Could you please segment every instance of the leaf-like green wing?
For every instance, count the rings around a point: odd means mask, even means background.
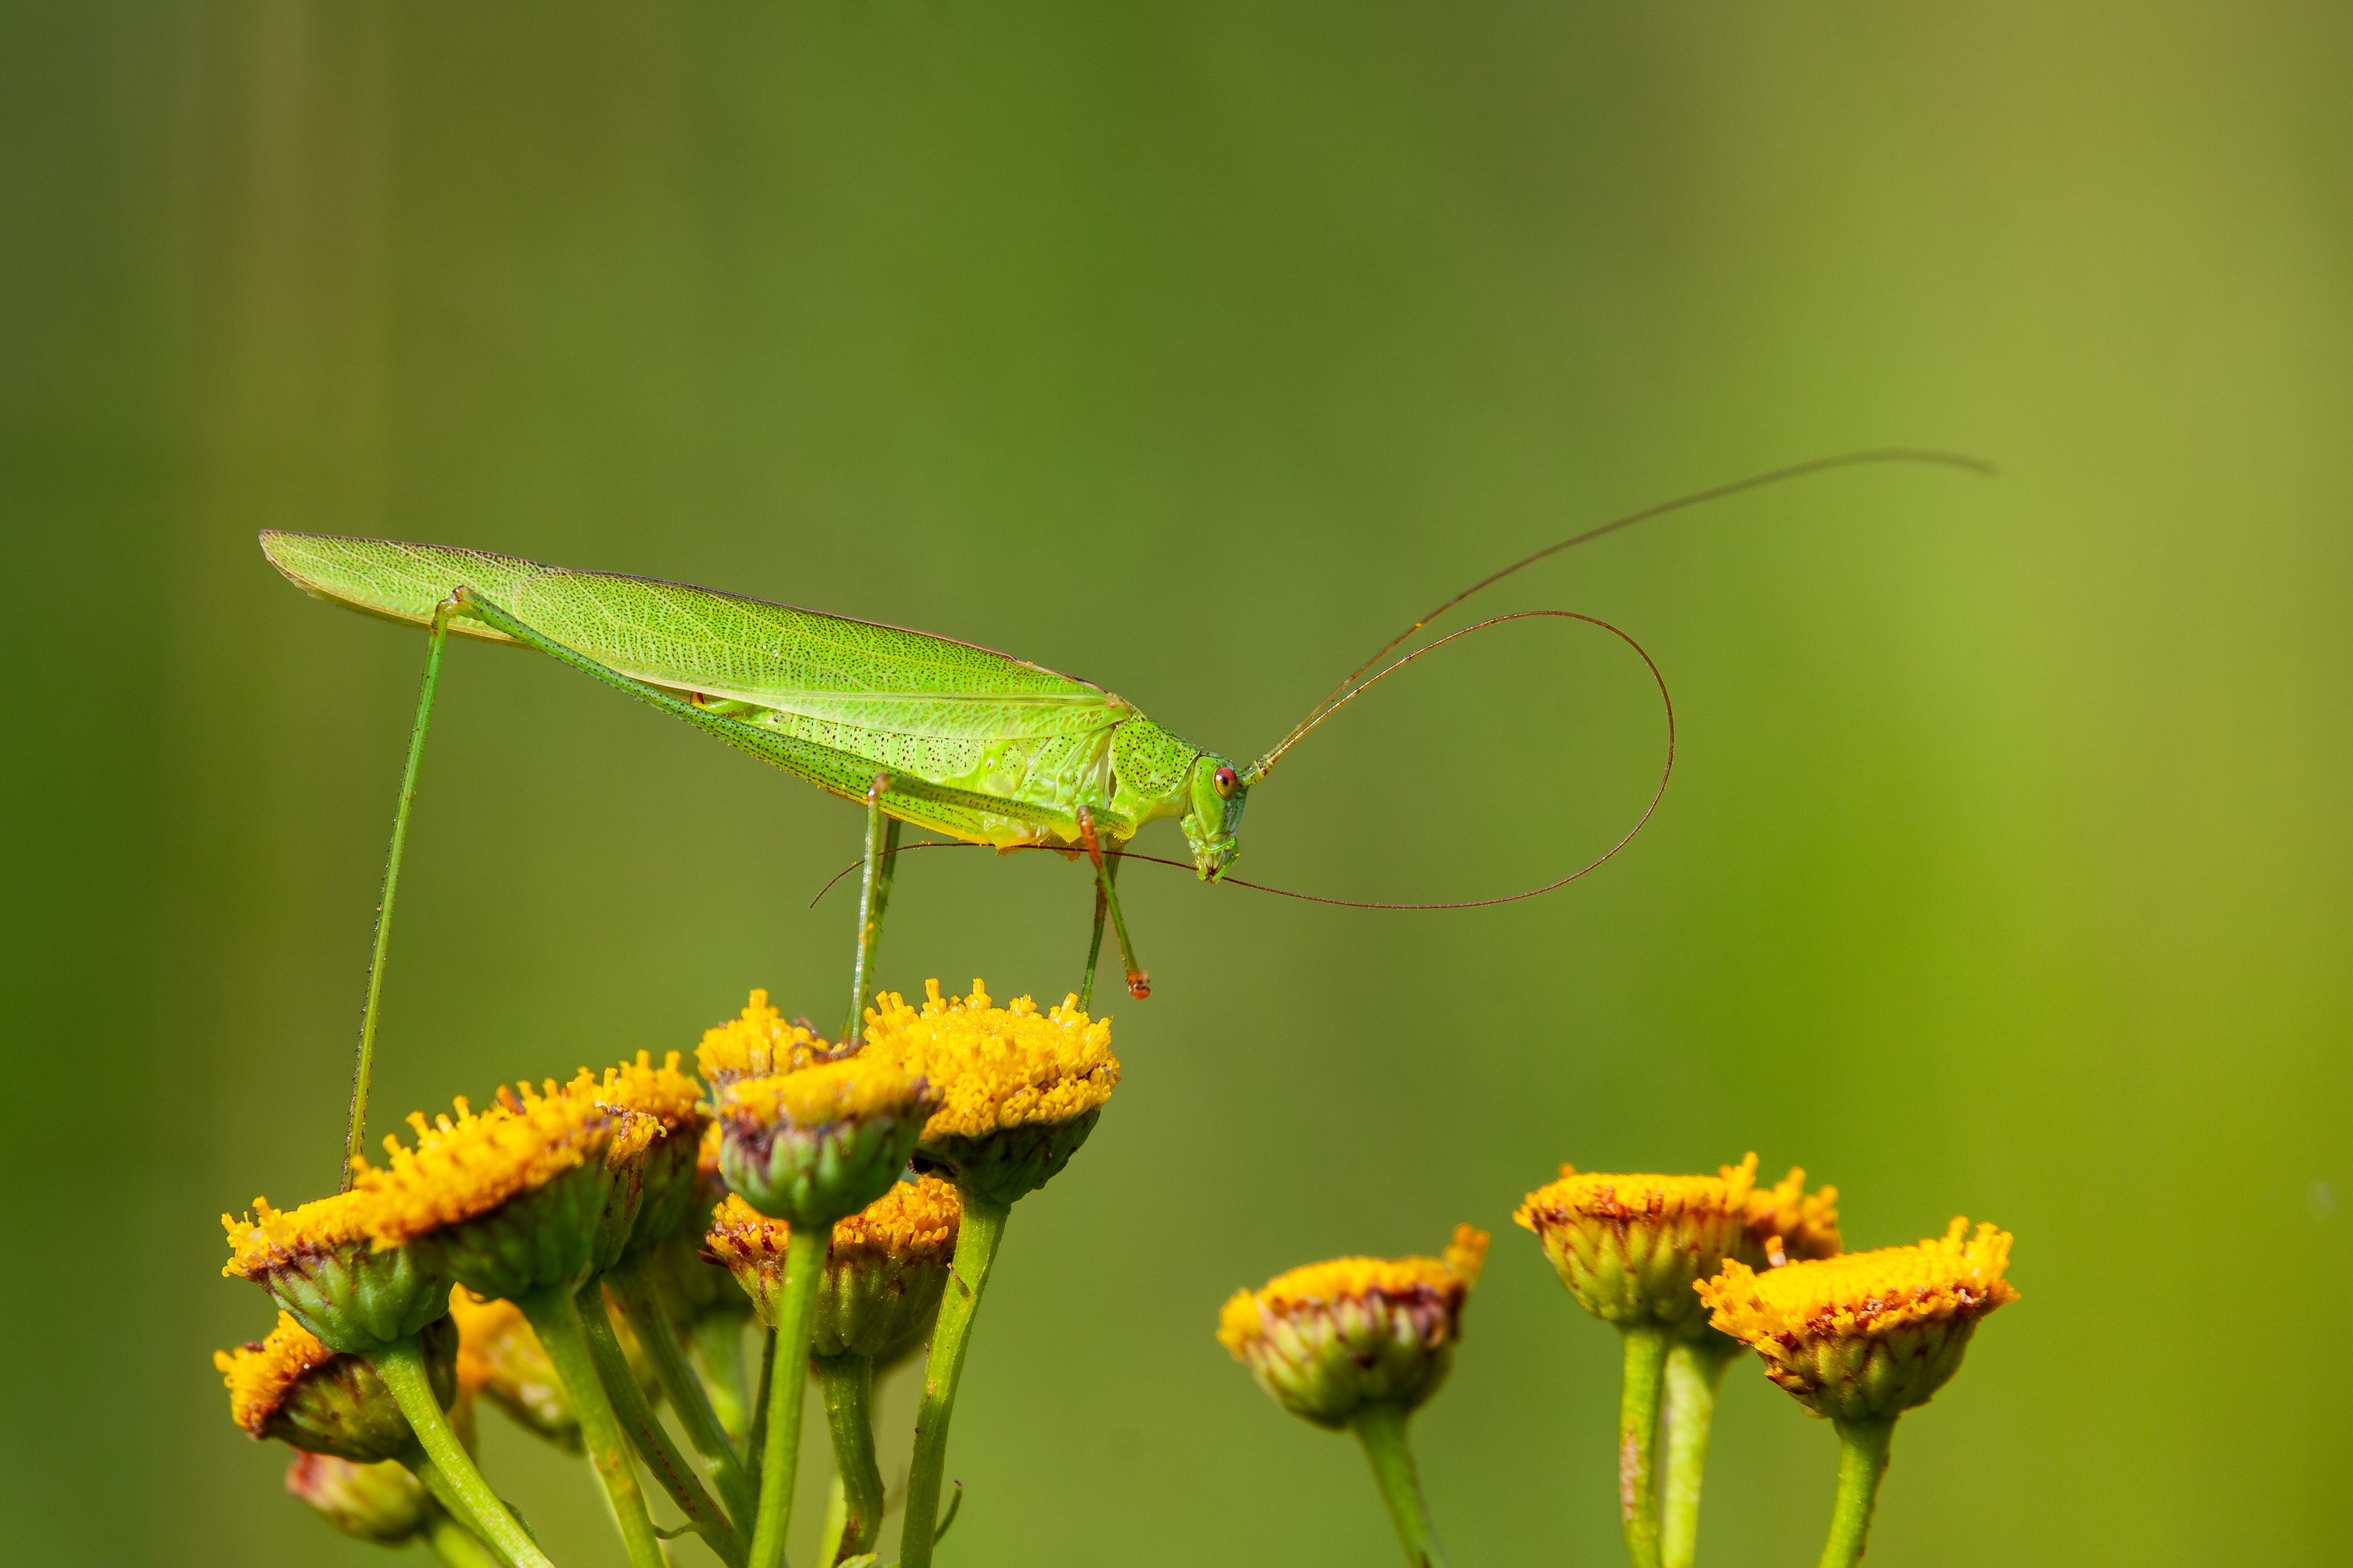
[[[910,769],[932,777],[962,774],[991,742],[1090,735],[1133,713],[1120,699],[1088,682],[974,645],[901,628],[658,580],[565,569],[491,552],[365,539],[265,531],[262,546],[280,573],[315,596],[420,626],[459,584],[469,585],[543,635],[636,679],[707,700],[744,703],[797,721],[793,732],[842,750],[877,756],[863,737],[922,737],[950,752]],[[476,622],[459,620],[451,631],[495,641],[513,640]]]

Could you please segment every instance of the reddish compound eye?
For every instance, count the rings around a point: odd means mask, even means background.
[[[1238,776],[1234,769],[1229,766],[1222,766],[1217,769],[1213,776],[1216,786],[1221,797],[1230,799],[1238,787]]]

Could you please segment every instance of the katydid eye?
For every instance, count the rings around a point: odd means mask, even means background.
[[[1238,787],[1238,776],[1234,769],[1229,766],[1221,766],[1216,770],[1213,776],[1216,787],[1221,798],[1230,799]]]

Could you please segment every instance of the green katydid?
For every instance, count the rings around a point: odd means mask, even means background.
[[[1547,556],[1661,513],[1826,468],[1875,461],[1926,461],[1986,469],[1977,459],[1932,451],[1882,450],[1844,455],[1762,474],[1646,509],[1538,551],[1449,599],[1366,659],[1276,745],[1246,767],[1177,737],[1105,689],[969,643],[673,583],[563,568],[477,550],[268,531],[259,537],[271,563],[309,594],[351,608],[430,629],[428,652],[383,888],[354,1079],[346,1159],[359,1153],[381,983],[407,820],[446,635],[525,646],[549,655],[867,809],[868,827],[846,1042],[855,1037],[904,823],[1000,851],[1039,847],[1088,857],[1093,869],[1095,917],[1080,1004],[1089,1001],[1106,916],[1116,935],[1131,995],[1149,994],[1117,900],[1115,880],[1129,839],[1155,818],[1177,818],[1201,880],[1219,881],[1238,853],[1237,832],[1249,791],[1298,740],[1370,685],[1440,645],[1514,616],[1496,617],[1429,644],[1367,678],[1372,666],[1469,596]],[[1525,614],[1581,619],[1620,636],[1659,674],[1630,637],[1591,617],[1545,610]],[[1509,898],[1549,892],[1593,866]]]

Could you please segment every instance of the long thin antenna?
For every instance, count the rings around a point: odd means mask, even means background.
[[[1268,773],[1277,760],[1331,712],[1363,689],[1354,684],[1384,658],[1455,606],[1493,584],[1548,557],[1656,517],[1715,500],[1841,468],[1888,462],[1925,463],[1959,468],[1990,476],[1998,471],[1992,463],[1968,455],[1932,448],[1872,448],[1816,459],[1754,475],[1655,504],[1563,540],[1518,560],[1450,597],[1379,647],[1336,685],[1276,745],[1251,764],[1243,778],[1252,785]]]
[[[1528,618],[1556,618],[1584,622],[1617,636],[1641,658],[1660,693],[1665,721],[1665,753],[1658,784],[1637,821],[1602,854],[1576,869],[1547,883],[1513,893],[1475,900],[1436,902],[1408,902],[1347,900],[1286,889],[1224,875],[1218,882],[1301,900],[1342,907],[1389,910],[1432,910],[1472,909],[1518,901],[1549,892],[1584,877],[1617,855],[1643,829],[1660,804],[1673,771],[1676,742],[1675,720],[1671,695],[1662,671],[1642,646],[1623,630],[1603,620],[1572,612],[1539,610],[1515,613],[1491,618],[1450,634],[1398,659],[1353,689],[1324,711],[1325,716],[1365,689],[1409,663],[1452,642],[1501,624]],[[1190,864],[1124,849],[1104,850],[1106,856],[1187,869]],[[823,886],[810,901],[811,909],[847,874],[863,864],[855,859]],[[983,847],[966,841],[923,841],[905,849]],[[1057,848],[1060,847],[1039,844],[1011,847],[1017,848]]]

